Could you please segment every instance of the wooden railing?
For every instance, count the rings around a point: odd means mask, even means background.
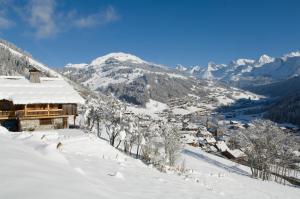
[[[50,116],[54,116],[63,115],[63,109],[51,109],[47,110],[48,109],[44,110],[28,110],[8,111],[0,111],[0,117],[8,118],[21,117],[33,117]]]
[[[47,116],[52,116],[63,115],[63,109],[51,109],[47,110],[26,110],[26,111],[24,110],[16,111],[16,115],[19,117],[30,117]]]
[[[0,111],[0,117],[15,117],[16,115],[15,111]]]

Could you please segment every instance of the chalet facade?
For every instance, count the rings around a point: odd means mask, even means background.
[[[39,71],[35,69],[31,69],[29,78],[27,79],[21,76],[0,76],[0,124],[12,131],[30,131],[44,129],[50,129],[69,128],[69,117],[75,119],[77,115],[77,106],[84,103],[84,99],[67,83],[61,78],[56,78],[40,77]]]

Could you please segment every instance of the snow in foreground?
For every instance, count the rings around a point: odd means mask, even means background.
[[[140,161],[127,156],[110,146],[107,142],[92,135],[85,134],[79,130],[66,130],[25,133],[7,133],[0,126],[0,198],[28,198],[32,199],[49,198],[77,199],[88,198],[109,198],[136,199],[170,198],[175,199],[192,198],[299,198],[300,189],[281,185],[271,182],[265,182],[249,178],[249,172],[247,168],[204,152],[192,147],[185,147],[182,153],[182,160],[185,160],[186,168],[190,170],[184,175],[179,175],[172,173],[161,173],[150,166],[147,166]],[[56,149],[58,142],[62,143],[60,150]]]

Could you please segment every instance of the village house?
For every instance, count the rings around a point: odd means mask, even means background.
[[[61,78],[40,77],[40,72],[34,68],[29,69],[30,74],[28,79],[21,76],[0,76],[0,124],[12,131],[24,131],[26,130],[31,131],[41,129],[48,129],[69,128],[69,123],[68,121],[70,117],[73,122],[78,114],[76,105],[84,103],[84,99],[67,83]]]

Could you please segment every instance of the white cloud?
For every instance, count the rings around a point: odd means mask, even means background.
[[[74,20],[74,26],[81,28],[86,28],[104,25],[115,21],[119,19],[119,16],[114,7],[110,6],[103,10],[98,12],[87,16],[80,17]]]
[[[9,11],[17,16],[30,28],[25,30],[27,31],[39,39],[53,37],[62,32],[68,31],[71,29],[78,28],[82,29],[103,26],[118,20],[120,18],[118,13],[114,7],[110,6],[106,7],[106,8],[95,13],[91,13],[84,15],[79,14],[78,10],[74,9],[70,10],[65,10],[59,9],[60,3],[62,1],[54,0],[28,0],[24,1],[10,0],[0,0],[0,29],[9,28],[16,23],[12,21],[9,18],[5,17],[7,12]],[[5,12],[1,12],[2,8]]]
[[[55,19],[55,10],[56,4],[55,0],[31,0],[28,4],[26,9],[28,13],[27,19],[26,20],[28,21],[29,25],[35,29],[35,35],[39,38],[45,38],[53,36],[58,33],[59,30]]]

